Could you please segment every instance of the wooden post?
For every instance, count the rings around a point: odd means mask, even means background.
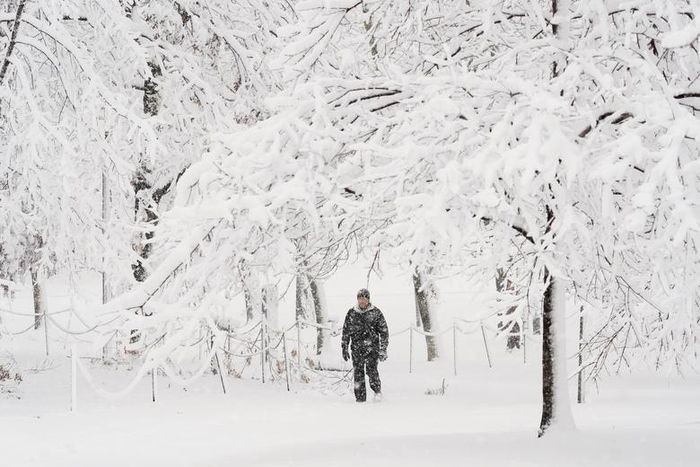
[[[71,412],[77,412],[77,360],[77,355],[76,344],[72,344],[71,349]]]
[[[44,309],[43,316],[45,335],[45,350],[46,356],[49,356],[49,348],[48,327],[48,320],[46,306]]]
[[[152,395],[152,402],[156,402],[157,394],[157,367],[156,369],[155,367],[151,369]]]
[[[225,395],[227,392],[225,382],[223,374],[220,363],[220,360],[219,355],[217,350],[214,355],[215,357],[216,362],[219,374],[223,392]]]
[[[585,402],[585,397],[583,376],[582,361],[583,338],[584,332],[584,314],[583,316],[584,307],[582,304],[580,310],[579,329],[578,364],[579,368],[578,375],[578,381],[577,402],[580,404]]]
[[[231,354],[231,336],[230,331],[227,332],[226,349],[227,353],[226,354],[226,359],[227,375],[231,374],[232,361]]]
[[[492,368],[492,365],[489,351],[487,342],[483,325],[482,321],[480,324],[484,345],[486,354],[488,362],[489,368]]]
[[[290,384],[289,367],[287,350],[286,339],[286,331],[284,331],[282,335],[283,351],[284,355],[285,373],[287,391],[290,391]]]
[[[409,374],[412,373],[412,365],[413,345],[413,326],[411,326],[409,332]]]

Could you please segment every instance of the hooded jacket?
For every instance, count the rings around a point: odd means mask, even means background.
[[[352,351],[353,360],[370,356],[377,358],[382,354],[386,355],[389,334],[387,324],[383,314],[379,309],[370,304],[367,309],[362,310],[357,307],[353,307],[347,312],[343,327],[342,339],[341,343],[343,352],[347,351],[349,344]]]

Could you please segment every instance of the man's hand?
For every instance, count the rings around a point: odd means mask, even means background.
[[[382,361],[386,361],[387,359],[387,352],[385,351],[380,351],[379,356],[379,360]]]
[[[342,350],[343,359],[347,362],[350,358],[350,356],[347,348],[344,347]]]

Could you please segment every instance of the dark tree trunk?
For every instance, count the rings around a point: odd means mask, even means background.
[[[296,278],[296,287],[295,291],[296,311],[295,315],[297,319],[301,320],[305,319],[306,315],[306,311],[305,306],[307,302],[306,290],[307,284],[306,276],[302,272],[298,272]]]
[[[45,291],[44,289],[45,285],[40,274],[38,264],[40,256],[40,251],[43,246],[43,239],[39,234],[33,237],[33,246],[34,250],[31,258],[30,273],[32,283],[34,314],[34,328],[37,329],[41,326],[42,319],[45,319],[46,307]]]
[[[261,291],[259,281],[253,271],[245,260],[241,260],[239,267],[239,272],[244,295],[246,314],[246,322],[249,323],[259,317],[261,313],[262,307]]]
[[[16,44],[16,40],[26,2],[26,0],[20,0],[18,4],[9,41],[2,64],[0,67],[0,87],[4,82],[5,78],[10,62],[10,58],[14,49]]]
[[[149,193],[152,187],[149,177],[151,170],[143,160],[132,181],[135,198],[135,220],[142,216],[147,225],[151,227],[155,225],[158,219],[156,208],[164,195],[169,189],[170,183],[154,191],[149,197]],[[153,79],[162,75],[160,67],[152,61],[148,63],[152,75],[145,80],[143,90],[143,106],[144,114],[148,116],[154,116],[158,114],[160,99],[157,83]],[[141,242],[136,248],[139,257],[132,266],[133,274],[136,281],[144,282],[148,275],[144,264],[149,257],[152,249],[152,240],[155,232],[149,228],[145,233]],[[143,204],[143,215],[142,212],[142,202]]]
[[[583,357],[582,355],[584,344],[583,340],[584,336],[584,307],[582,304],[580,308],[579,325],[579,336],[578,357],[578,361],[577,390],[577,402],[580,404],[584,403],[585,399],[584,383],[582,366],[583,362]]]
[[[415,271],[413,275],[414,295],[416,304],[423,326],[423,330],[430,334],[433,330],[432,317],[430,306],[430,297],[432,290],[432,286],[420,272]],[[426,343],[427,357],[428,361],[433,361],[439,358],[439,353],[435,336],[425,335]]]
[[[277,286],[273,284],[267,284],[262,289],[262,299],[261,303],[262,309],[262,314],[267,320],[269,325],[275,328],[277,327],[278,315],[278,308],[279,300]]]
[[[34,313],[34,329],[39,329],[45,312],[43,300],[43,295],[42,284],[38,276],[37,268],[32,267],[30,273],[32,282]]]
[[[316,323],[322,326],[326,324],[326,311],[324,308],[324,301],[321,295],[322,293],[319,286],[316,281],[316,280],[309,278],[309,285],[313,301]],[[317,335],[316,354],[319,355],[322,353],[325,342],[325,330],[317,328]]]
[[[563,419],[571,417],[568,396],[565,349],[565,311],[564,284],[545,267],[544,274],[544,279],[547,285],[543,296],[542,321],[542,389],[543,398],[542,413],[538,437],[543,436],[555,420],[563,423],[572,421]],[[556,216],[551,205],[546,205],[546,233],[551,233],[552,226]],[[552,76],[557,77],[566,66],[563,62],[561,68],[555,59],[552,64]],[[556,17],[559,12],[558,0],[551,0],[552,16]],[[555,37],[560,37],[559,22],[552,22],[552,32]],[[550,197],[554,197],[550,188]],[[562,395],[556,392],[562,390]]]
[[[499,315],[503,316],[502,320],[499,324],[499,331],[508,330],[508,336],[506,342],[506,348],[509,350],[520,349],[521,343],[520,323],[518,322],[513,323],[513,315],[518,307],[512,306],[507,309],[504,317],[500,312]],[[500,292],[513,291],[514,289],[513,283],[507,279],[507,275],[503,268],[498,268],[495,277],[497,291]]]
[[[254,308],[255,310],[254,301],[255,301],[251,292],[248,287],[244,286],[244,296],[246,311],[246,322],[249,322],[253,320],[255,315]]]
[[[541,419],[538,437],[543,436],[545,432],[552,422],[554,410],[554,393],[555,389],[554,378],[554,370],[552,333],[553,291],[554,279],[549,277],[549,272],[545,267],[545,281],[549,281],[544,293],[542,319],[542,410]]]

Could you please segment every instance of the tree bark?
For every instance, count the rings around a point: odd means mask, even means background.
[[[521,349],[521,343],[520,322],[513,323],[514,320],[512,316],[515,312],[517,308],[515,305],[507,309],[501,322],[499,322],[499,330],[503,331],[503,330],[509,329],[506,343],[507,350]],[[512,282],[508,280],[506,272],[502,268],[498,268],[496,272],[495,282],[497,291],[503,293],[514,290]]]
[[[295,292],[296,310],[295,315],[297,319],[301,320],[305,319],[306,315],[306,309],[307,297],[306,293],[307,289],[307,280],[306,276],[302,272],[298,272],[296,278],[296,287]]]
[[[239,267],[244,295],[246,314],[246,322],[249,323],[260,316],[262,309],[262,302],[260,282],[245,260],[241,262],[240,267]]]
[[[40,329],[42,321],[45,317],[47,309],[46,290],[46,286],[45,281],[41,278],[36,266],[32,266],[30,272],[32,282],[34,313],[34,329]]]
[[[327,316],[323,286],[314,279],[309,278],[309,286],[313,300],[316,323],[321,326],[325,326],[327,323]],[[323,352],[326,341],[325,337],[327,333],[327,331],[323,329],[317,328],[317,335],[316,354],[319,355]]]
[[[262,313],[267,320],[269,326],[277,330],[279,319],[279,299],[277,287],[275,284],[266,284],[262,290]]]
[[[431,307],[431,299],[434,291],[432,285],[425,275],[416,270],[413,275],[414,295],[416,304],[423,326],[423,330],[430,334],[433,330],[433,319]],[[427,361],[433,361],[439,359],[439,354],[436,336],[426,335],[425,337],[426,341]]]
[[[542,437],[553,420],[554,402],[554,365],[552,351],[552,329],[553,299],[552,295],[553,289],[553,278],[547,286],[544,293],[543,305],[542,334],[543,338],[542,342],[542,411],[538,437]],[[545,282],[549,277],[549,272],[545,267]]]
[[[1,66],[0,67],[0,86],[2,86],[4,82],[8,67],[9,67],[11,56],[16,44],[16,39],[21,22],[23,11],[27,0],[20,0],[16,12],[9,43]]]
[[[565,327],[566,312],[565,305],[565,286],[563,280],[552,275],[549,270],[545,267],[545,278],[548,282],[544,295],[543,306],[543,339],[542,362],[542,392],[543,398],[542,413],[538,437],[543,436],[555,422],[560,428],[573,428],[573,418],[569,402],[568,383],[568,376],[566,366],[566,350]]]
[[[135,212],[135,220],[138,220],[141,214],[141,203],[144,203],[143,210],[144,220],[148,226],[154,226],[158,219],[155,208],[160,202],[165,193],[169,190],[170,183],[154,191],[150,200],[142,193],[148,193],[152,187],[149,177],[151,171],[143,160],[132,181],[132,186],[134,190],[135,202],[134,208]],[[160,101],[160,97],[157,83],[152,79],[162,75],[160,67],[151,60],[148,64],[152,75],[144,81],[143,110],[145,115],[154,116],[158,114]],[[133,274],[136,281],[141,282],[145,281],[148,275],[144,264],[150,255],[152,248],[152,240],[155,232],[149,228],[144,234],[140,245],[135,246],[139,257],[132,266]]]
[[[566,365],[565,334],[566,330],[565,325],[566,313],[565,306],[565,293],[563,281],[555,276],[545,267],[544,278],[547,285],[544,293],[542,315],[542,392],[543,398],[541,419],[538,437],[542,437],[556,421],[559,426],[568,427],[573,427],[573,419],[569,402]],[[550,233],[556,216],[552,206],[546,204],[546,233]],[[564,1],[560,4],[558,0],[552,0],[552,16],[557,18],[560,7],[568,11],[568,2]],[[554,36],[559,39],[565,39],[566,33],[562,33],[559,25],[560,17],[552,23],[552,31]],[[557,77],[562,71],[555,59],[552,64],[552,76]]]

